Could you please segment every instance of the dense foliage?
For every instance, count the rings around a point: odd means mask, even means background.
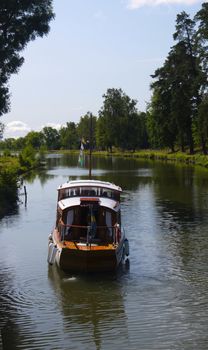
[[[26,46],[29,41],[34,40],[37,36],[41,37],[49,32],[49,22],[54,16],[52,9],[52,0],[1,0],[0,3],[0,116],[3,114],[8,112],[9,108],[9,93],[8,80],[12,74],[17,73],[24,61],[24,59],[20,54]]]
[[[103,105],[99,112],[99,116],[97,124],[97,132],[96,136],[97,142],[97,146],[103,149],[107,146],[111,151],[113,146],[120,148],[124,150],[134,150],[139,148],[145,144],[144,124],[145,124],[145,113],[138,113],[136,106],[137,101],[132,99],[128,96],[120,89],[108,89],[105,95],[103,95],[104,99]]]
[[[183,12],[177,16],[176,25],[176,31],[173,36],[176,43],[171,49],[162,67],[156,70],[153,76],[154,80],[151,86],[153,92],[151,101],[148,111],[147,125],[150,144],[154,147],[169,147],[173,150],[176,145],[180,145],[182,152],[188,147],[190,154],[194,153],[194,146],[200,145],[205,155],[207,153],[208,119],[207,108],[208,94],[208,82],[207,78],[208,68],[208,3],[203,3],[201,9],[192,20],[186,12]]]

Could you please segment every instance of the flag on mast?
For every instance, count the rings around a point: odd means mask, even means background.
[[[84,142],[83,138],[82,138],[80,146],[80,151],[78,160],[78,164],[82,167],[84,166]]]

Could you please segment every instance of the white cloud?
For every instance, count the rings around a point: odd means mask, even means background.
[[[40,130],[41,130],[45,127],[51,127],[55,129],[60,130],[60,128],[64,125],[57,123],[46,123],[46,124],[41,126]]]
[[[201,2],[200,0],[129,0],[128,3],[128,8],[133,10],[144,6],[156,6],[164,4],[178,4],[193,5],[193,4]]]
[[[6,124],[3,136],[4,139],[9,138],[14,138],[23,137],[25,136],[32,130],[30,126],[27,124],[21,121],[13,121]],[[58,130],[60,130],[61,127],[65,126],[65,124],[53,123],[46,123],[38,128],[37,126],[36,131],[41,131],[45,126],[49,126]]]
[[[16,138],[21,136],[25,136],[31,129],[27,124],[21,121],[12,121],[5,125],[4,139],[5,138],[11,138],[9,137]]]

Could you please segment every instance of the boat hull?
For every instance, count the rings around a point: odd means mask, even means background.
[[[92,252],[88,251],[80,251],[70,250],[66,248],[62,249],[57,255],[57,262],[59,266],[62,270],[69,271],[89,272],[108,271],[115,270],[117,266],[117,261],[115,252],[111,251],[96,251]]]
[[[73,242],[61,242],[56,244],[57,248],[56,251],[56,255],[54,260],[61,269],[65,271],[74,272],[89,272],[114,271],[118,266],[121,262],[123,257],[123,242],[116,246],[112,245],[102,246],[94,246],[80,245]]]

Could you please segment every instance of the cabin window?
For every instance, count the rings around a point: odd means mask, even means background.
[[[107,211],[106,212],[106,225],[108,228],[108,232],[109,230],[110,237],[112,237],[112,217],[111,212]]]
[[[74,211],[73,210],[69,210],[67,213],[67,223],[66,221],[67,225],[72,225],[74,218]]]
[[[119,201],[120,199],[120,193],[117,191],[111,190],[106,188],[94,187],[89,187],[85,186],[87,187],[79,187],[67,188],[59,190],[59,200],[65,199],[66,198],[78,196],[89,197],[89,196],[94,197],[101,196],[99,197],[104,197],[112,199]]]

